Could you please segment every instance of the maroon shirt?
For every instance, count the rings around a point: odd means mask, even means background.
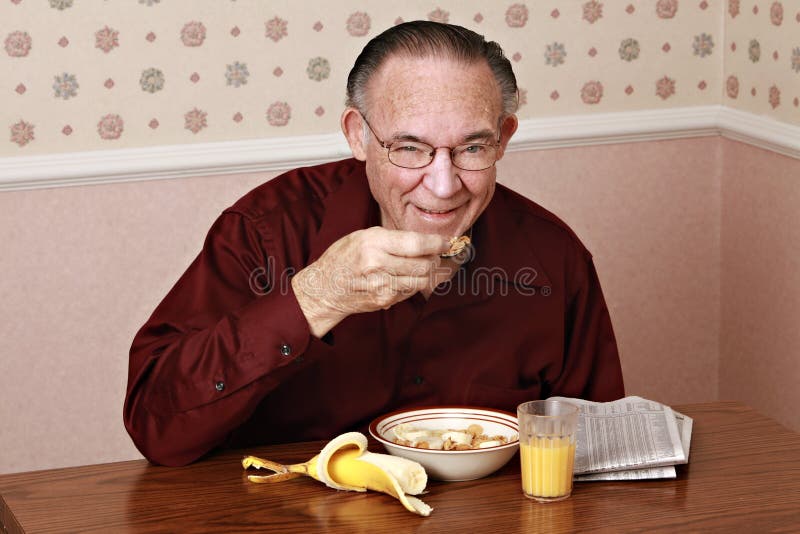
[[[614,334],[590,254],[564,223],[536,204],[500,185],[473,229],[474,256],[451,281],[438,287],[428,300],[418,294],[383,311],[351,315],[320,340],[312,336],[289,284],[290,276],[319,257],[336,240],[353,231],[380,224],[379,208],[369,192],[363,163],[352,159],[288,172],[254,189],[221,215],[209,232],[202,251],[135,337],[131,350],[124,422],[141,454],[158,464],[181,465],[195,460],[216,447],[327,439],[347,430],[364,429],[374,417],[403,407],[450,404],[494,407],[514,412],[520,402],[557,395],[607,401],[625,395]]]

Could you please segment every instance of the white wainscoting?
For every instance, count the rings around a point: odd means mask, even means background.
[[[80,185],[251,172],[284,170],[348,157],[350,153],[342,134],[337,132],[331,134],[212,143],[208,143],[0,158],[0,191],[58,187]],[[669,109],[563,116],[523,120],[509,147],[510,151],[533,150],[615,143],[720,135],[800,159],[800,127],[766,117],[716,105]]]

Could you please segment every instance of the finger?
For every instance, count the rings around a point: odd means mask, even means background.
[[[431,278],[427,276],[392,276],[384,273],[362,276],[353,282],[352,288],[354,292],[364,295],[369,295],[378,301],[388,300],[393,301],[396,296],[404,295],[409,296],[424,288],[429,286]]]
[[[441,257],[437,255],[432,256],[412,257],[397,256],[389,254],[384,254],[380,259],[380,264],[373,266],[367,273],[379,272],[395,276],[405,276],[428,277],[438,269],[441,264]]]
[[[432,256],[437,256],[448,251],[450,247],[449,239],[439,235],[397,230],[385,230],[380,235],[379,246],[386,252],[395,256],[411,257]]]

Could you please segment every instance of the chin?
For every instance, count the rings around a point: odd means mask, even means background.
[[[464,227],[460,224],[454,225],[436,225],[420,223],[410,225],[409,230],[421,233],[444,236],[449,238],[462,235],[463,231],[461,229]]]

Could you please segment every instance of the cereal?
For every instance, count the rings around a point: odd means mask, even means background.
[[[450,250],[446,253],[441,256],[445,258],[458,256],[460,254],[471,244],[471,240],[469,236],[464,235],[459,237],[452,237],[450,240]]]
[[[406,424],[399,424],[394,429],[395,439],[392,440],[395,444],[430,450],[460,451],[492,447],[506,444],[514,440],[516,436],[511,438],[501,435],[488,436],[479,424],[471,424],[465,429],[429,429],[413,427]]]

